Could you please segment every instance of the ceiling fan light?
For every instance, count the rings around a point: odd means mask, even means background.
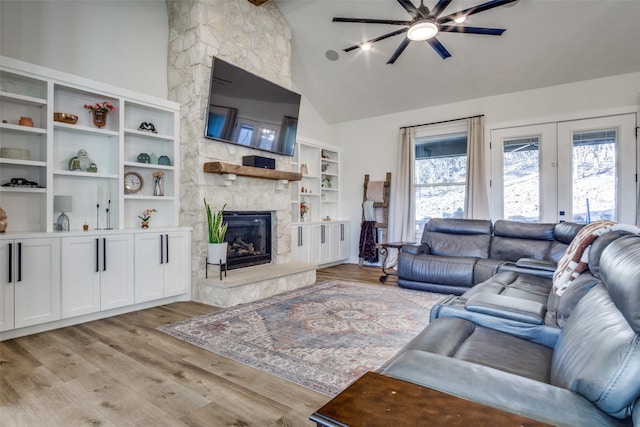
[[[371,48],[372,47],[370,43],[366,42],[363,42],[359,47],[364,51],[369,51]]]
[[[454,23],[455,22],[459,24],[460,24],[466,21],[466,15],[460,15],[454,19]]]
[[[411,25],[407,33],[408,38],[413,41],[422,41],[427,40],[435,36],[438,32],[438,28],[436,24],[430,20],[420,20]]]

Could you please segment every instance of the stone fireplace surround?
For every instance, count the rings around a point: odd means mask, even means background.
[[[289,186],[281,187],[276,181],[240,176],[230,183],[220,175],[203,173],[203,163],[215,161],[242,164],[242,156],[256,154],[255,150],[204,138],[205,117],[208,110],[207,99],[212,59],[216,56],[290,89],[291,30],[275,5],[269,2],[257,7],[244,0],[192,0],[188,1],[166,0],[169,20],[168,69],[169,98],[181,104],[180,145],[181,166],[180,175],[180,225],[193,227],[192,242],[192,298],[197,301],[222,307],[238,304],[315,283],[315,265],[291,263],[291,220]],[[204,197],[214,209],[220,209],[226,203],[226,209],[236,211],[270,211],[272,215],[272,264],[232,270],[221,281],[210,265],[209,278],[205,280],[206,254],[206,219],[203,201]],[[272,155],[276,160],[276,169],[291,171],[291,157]]]

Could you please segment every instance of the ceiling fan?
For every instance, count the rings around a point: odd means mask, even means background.
[[[409,0],[397,0],[400,5],[411,15],[412,19],[407,21],[397,20],[378,19],[334,17],[332,22],[369,23],[378,24],[399,25],[403,28],[343,49],[344,53],[359,48],[368,50],[373,43],[401,34],[408,33],[386,64],[393,64],[403,52],[411,41],[426,41],[444,60],[452,55],[447,50],[435,37],[439,32],[452,32],[500,36],[506,29],[476,27],[461,25],[468,16],[517,1],[518,0],[494,0],[441,17],[438,16],[448,7],[452,0],[438,0],[437,4],[431,10],[423,4],[422,0],[418,8]],[[453,20],[457,25],[445,25]]]

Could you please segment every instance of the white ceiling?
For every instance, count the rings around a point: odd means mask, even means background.
[[[453,56],[443,61],[426,42],[412,42],[393,66],[385,64],[404,36],[400,35],[375,43],[369,53],[358,49],[345,53],[342,49],[400,28],[388,25],[332,22],[333,16],[367,18],[409,20],[407,12],[394,0],[274,0],[292,29],[292,72],[294,83],[329,124],[494,95],[640,71],[640,0],[520,0],[514,4],[485,11],[469,17],[465,25],[504,28],[508,30],[501,36],[443,33],[436,36]],[[483,3],[488,0],[454,0],[441,16]],[[328,50],[339,52],[339,59],[332,62],[324,54]],[[425,0],[425,6],[432,8],[437,0]],[[420,0],[412,0],[417,7]]]

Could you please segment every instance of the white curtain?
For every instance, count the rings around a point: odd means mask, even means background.
[[[398,150],[396,176],[393,180],[393,189],[392,194],[394,198],[394,202],[392,211],[393,217],[391,225],[389,241],[394,242],[404,241],[405,242],[415,242],[415,191],[414,178],[415,156],[415,128],[401,128],[398,137]],[[390,254],[389,262],[391,260],[394,254]]]
[[[470,118],[469,122],[467,152],[467,178],[465,196],[465,205],[464,214],[466,218],[485,219],[489,219],[488,183],[486,179],[486,174],[484,134],[484,116]]]

